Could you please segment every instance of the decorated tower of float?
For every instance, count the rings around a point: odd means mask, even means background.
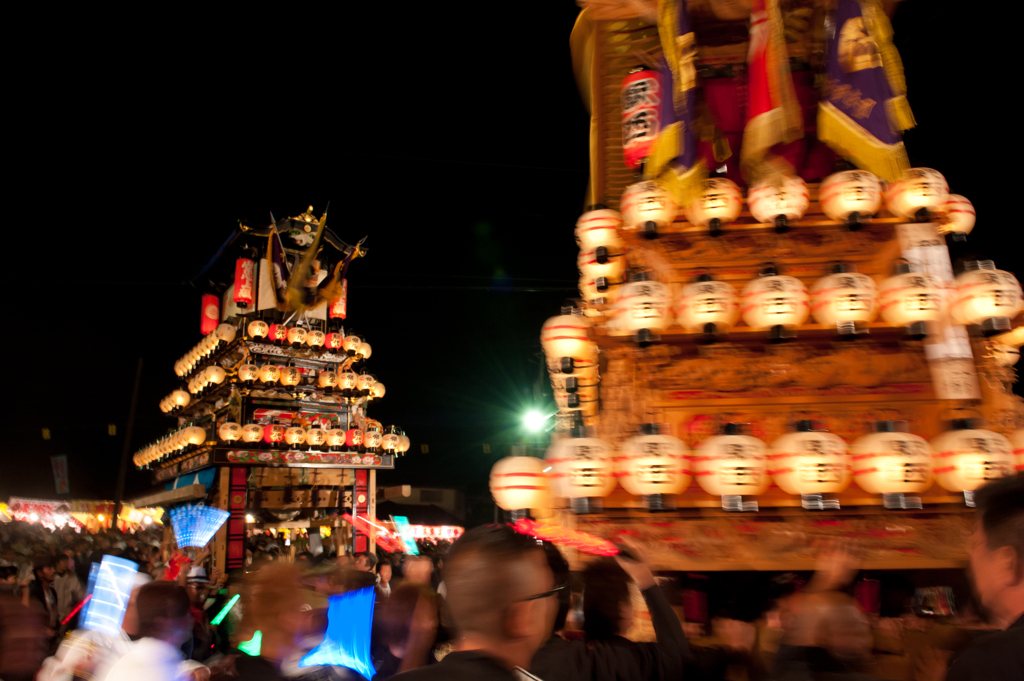
[[[347,551],[363,551],[388,538],[374,536],[374,524],[358,521],[374,515],[375,470],[390,469],[409,448],[410,440],[399,427],[372,419],[372,406],[385,396],[385,384],[373,371],[372,319],[354,327],[347,313],[349,267],[367,255],[367,248],[341,240],[326,224],[327,213],[316,219],[311,206],[303,215],[265,225],[241,222],[200,276],[203,282],[197,343],[167,367],[168,394],[158,405],[172,423],[165,435],[134,454],[135,466],[150,471],[154,483],[164,488],[140,501],[174,507],[170,514],[179,546],[196,545],[189,533],[214,538],[216,567],[229,570],[244,565],[246,535],[267,530],[292,538],[308,536],[312,546],[331,540]]]
[[[952,193],[939,169],[911,168],[900,132],[915,125],[889,20],[876,1],[812,2],[694,3],[665,1],[585,3],[570,40],[581,97],[591,113],[591,171],[586,205],[577,223],[579,299],[553,312],[540,335],[559,412],[546,462],[519,458],[499,463],[491,482],[497,504],[530,531],[555,537],[576,536],[567,546],[585,546],[627,534],[644,538],[658,567],[677,570],[808,569],[827,536],[869,537],[864,566],[879,569],[958,567],[964,564],[974,491],[989,481],[1018,473],[1024,463],[1024,403],[1011,391],[1024,330],[1022,290],[1013,273],[1000,269],[999,254],[968,256],[976,214],[968,198]]]

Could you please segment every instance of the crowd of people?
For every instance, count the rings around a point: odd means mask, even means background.
[[[375,681],[394,678],[398,681],[581,681],[705,679],[709,681],[853,681],[872,678],[920,680],[1024,679],[1024,477],[992,483],[978,492],[978,521],[970,546],[970,573],[987,625],[946,629],[956,632],[900,658],[900,641],[923,629],[911,613],[881,620],[864,613],[849,593],[858,573],[856,556],[840,545],[824,553],[815,572],[805,584],[793,579],[746,618],[715,617],[703,633],[684,623],[673,575],[654,575],[645,559],[645,547],[627,540],[618,556],[591,561],[582,572],[573,573],[559,549],[498,524],[470,529],[455,544],[423,545],[425,555],[381,554],[338,555],[330,546],[289,556],[272,536],[251,537],[245,567],[222,576],[212,569],[208,552],[190,556],[161,546],[157,531],[88,535],[15,522],[0,527],[0,681],[187,681],[218,681],[222,679],[336,681],[365,678],[346,666],[299,666],[299,660],[324,640],[331,596],[372,589],[375,604],[369,646]],[[75,608],[83,601],[90,565],[106,555],[125,557],[139,565],[118,638],[80,628]],[[638,606],[646,610],[653,632],[646,641],[630,640]]]

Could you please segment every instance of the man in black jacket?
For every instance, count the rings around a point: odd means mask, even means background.
[[[978,509],[978,518],[970,543],[970,560],[972,577],[981,601],[993,620],[1004,630],[981,637],[954,659],[948,670],[947,681],[965,681],[975,679],[1024,679],[1024,478],[1012,477],[992,482],[978,490],[975,495]]]
[[[457,651],[450,653],[438,664],[400,674],[394,679],[404,681],[521,681],[536,678],[527,671],[534,655],[547,637],[557,606],[555,596],[566,584],[556,584],[539,543],[505,526],[483,526],[466,532],[452,547],[446,558],[444,579],[447,586],[447,603],[459,636]]]

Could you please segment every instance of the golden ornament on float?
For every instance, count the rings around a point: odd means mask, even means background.
[[[851,460],[845,443],[840,437],[825,431],[814,431],[812,421],[805,420],[798,423],[796,431],[781,436],[772,443],[769,458],[771,462],[770,474],[777,485],[789,494],[812,495],[841,492],[849,486],[852,478]]]
[[[548,483],[544,472],[545,462],[540,458],[521,456],[503,458],[496,462],[490,471],[489,482],[490,491],[498,507],[511,513],[514,521],[527,516],[530,509],[544,509],[550,507]]]
[[[701,333],[709,337],[728,333],[740,318],[740,305],[736,290],[726,282],[714,280],[709,274],[700,274],[695,281],[684,286],[676,304],[675,314],[679,325],[690,333]]]
[[[852,336],[866,332],[865,325],[873,321],[878,312],[879,304],[877,286],[869,276],[852,271],[850,267],[837,262],[830,267],[830,274],[817,280],[810,289],[812,315],[816,321],[825,326],[835,327],[842,336]]]
[[[863,170],[852,170],[835,173],[827,177],[819,186],[819,203],[822,210],[830,219],[842,222],[852,231],[858,230],[864,220],[868,219],[879,211],[882,205],[882,191],[881,184],[877,177],[871,173]]]
[[[928,222],[932,219],[931,214],[941,210],[949,197],[947,181],[939,172],[929,168],[911,168],[905,172],[902,179],[890,185],[885,192],[885,201],[887,209],[898,218],[912,219],[918,222]]]
[[[1015,468],[1012,445],[1007,438],[997,433],[979,428],[979,423],[974,419],[956,419],[950,422],[950,429],[931,441],[932,459],[932,471],[938,484],[950,492],[973,492],[985,483],[1014,474]],[[969,505],[973,505],[973,496],[969,494],[965,496]]]
[[[947,219],[938,225],[939,234],[951,234],[955,240],[965,240],[966,235],[972,231],[976,221],[976,212],[970,201],[962,195],[950,194],[941,208]]]
[[[1017,279],[1011,273],[996,269],[992,260],[975,260],[965,263],[965,271],[958,275],[955,282],[956,292],[951,308],[952,317],[959,323],[980,325],[983,335],[990,336],[1011,331],[1011,321],[1024,307],[1024,295]]]
[[[601,511],[601,498],[609,495],[616,485],[611,458],[611,450],[608,444],[600,439],[588,437],[568,437],[557,441],[547,451],[545,459],[552,490],[556,495],[569,500],[572,510],[576,513],[588,513]]]
[[[663,230],[674,221],[678,210],[675,200],[665,187],[654,181],[644,180],[626,187],[620,202],[621,213],[623,220],[622,229],[626,231],[637,231],[649,238],[655,238],[659,230]]]
[[[674,506],[668,496],[681,494],[690,484],[692,477],[687,461],[690,452],[684,442],[676,437],[661,434],[657,424],[650,423],[641,425],[639,434],[628,439],[622,443],[618,467],[622,486],[628,493],[643,497],[644,508],[651,511],[665,510]]]
[[[774,223],[776,232],[781,234],[787,232],[791,223],[799,221],[805,213],[809,205],[809,193],[806,184],[802,178],[795,176],[784,178],[780,184],[767,180],[756,183],[748,190],[747,201],[750,212],[759,223]]]
[[[737,185],[727,178],[708,178],[703,184],[701,194],[691,202],[686,211],[687,220],[692,224],[703,227],[707,227],[710,231],[711,236],[720,236],[724,225],[735,221],[741,213],[743,204],[742,195]]]
[[[710,494],[722,497],[723,509],[732,510],[756,510],[756,505],[745,506],[743,500],[736,497],[761,495],[766,491],[772,482],[768,472],[767,447],[762,441],[754,437],[740,433],[740,423],[726,423],[721,434],[706,439],[699,447],[693,459],[693,474],[700,487]]]
[[[875,432],[861,437],[851,444],[851,453],[854,480],[860,488],[871,494],[890,495],[917,494],[925,491],[932,485],[931,450],[926,440],[906,431],[906,421],[878,421],[875,425]],[[908,508],[906,500],[889,498],[885,502],[887,508]],[[920,508],[920,500],[916,500],[912,507]]]
[[[770,339],[775,342],[787,339],[786,330],[797,328],[807,320],[809,313],[809,296],[805,286],[799,279],[779,274],[773,264],[763,267],[758,278],[751,281],[744,287],[741,296],[741,315],[746,324],[755,330],[768,331]]]
[[[656,340],[658,334],[668,327],[671,321],[671,296],[669,288],[663,283],[649,280],[646,271],[631,275],[631,281],[623,286],[615,305],[612,317],[607,325],[610,335],[633,335],[639,347],[647,347]]]

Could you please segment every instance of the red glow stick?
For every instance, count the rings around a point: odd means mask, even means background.
[[[61,623],[62,626],[67,624],[82,608],[92,597],[92,594],[88,594],[69,614]]]

